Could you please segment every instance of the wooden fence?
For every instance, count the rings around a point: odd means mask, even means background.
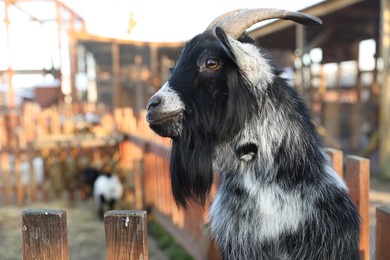
[[[33,106],[10,121],[4,120],[8,115],[3,116],[0,120],[0,197],[3,203],[16,203],[22,205],[37,199],[45,199],[45,196],[37,196],[45,192],[44,188],[35,185],[34,174],[30,171],[31,181],[22,183],[20,163],[24,156],[31,162],[32,155],[48,153],[54,156],[53,150],[77,157],[86,149],[96,157],[101,157],[106,151],[105,147],[111,146],[113,150],[107,154],[109,158],[117,156],[121,167],[127,169],[126,174],[133,179],[133,184],[135,203],[135,208],[140,210],[148,209],[155,217],[195,259],[218,259],[218,253],[210,241],[207,227],[208,211],[212,199],[216,191],[219,177],[217,173],[210,197],[204,209],[197,205],[190,205],[187,211],[177,208],[171,193],[169,170],[170,140],[156,135],[150,130],[144,119],[146,114],[142,114],[137,118],[129,108],[117,109],[112,114],[104,113],[100,115],[100,124],[92,127],[92,140],[88,139],[88,135],[80,135],[75,119],[78,110],[88,110],[84,108],[77,108],[42,111]],[[331,149],[327,149],[337,173],[344,178],[350,190],[350,194],[353,201],[360,213],[362,222],[360,244],[361,259],[369,259],[370,254],[369,211],[369,189],[370,185],[369,160],[353,156],[348,156],[344,164],[342,151]],[[390,250],[387,245],[389,238],[390,220],[390,210],[385,208],[377,208],[376,259],[388,259]],[[34,219],[44,217],[41,212],[24,212],[23,219],[35,223]],[[66,214],[62,212],[53,212],[53,216],[64,221]],[[115,238],[114,231],[106,232],[108,243]],[[122,217],[118,217],[115,225],[126,225]],[[71,195],[74,189],[66,190],[69,199],[75,199]],[[27,122],[27,118],[34,118],[33,124]],[[103,147],[102,151],[96,151],[96,147]],[[29,227],[27,223],[23,225],[23,230]],[[67,232],[61,223],[62,232]],[[28,242],[23,239],[25,248]],[[107,258],[111,257],[108,249]],[[132,254],[128,249],[125,254]],[[8,163],[12,159],[14,164]],[[22,136],[19,132],[27,134]]]
[[[151,206],[158,221],[166,227],[174,236],[196,259],[218,259],[218,254],[209,242],[209,235],[205,226],[208,211],[212,198],[216,191],[219,176],[216,174],[216,180],[212,188],[211,195],[204,210],[198,205],[190,205],[187,211],[179,210],[172,197],[171,192],[169,172],[169,160],[170,148],[166,139],[156,136],[151,132],[143,119],[145,115],[141,115],[141,120],[137,120],[131,113],[117,110],[116,115],[117,122],[125,122],[135,128],[128,129],[118,124],[119,129],[126,134],[129,142],[129,150],[124,152],[130,156],[128,160],[138,161],[141,157],[144,171],[140,173],[144,184],[142,185],[145,205]],[[347,156],[347,161],[343,163],[343,152],[335,149],[326,150],[332,161],[334,169],[345,181],[350,191],[350,195],[361,216],[361,232],[359,248],[361,259],[370,259],[369,193],[370,189],[370,160],[355,156]],[[385,244],[390,240],[386,240],[387,233],[376,231],[376,259],[386,259],[386,252],[390,250]],[[388,222],[384,224],[386,216],[388,221],[389,210],[383,209],[377,209],[377,223],[377,228],[386,229],[385,225],[390,225]],[[132,150],[136,151],[136,158],[131,158]]]
[[[153,206],[153,213],[157,218],[196,259],[206,259],[217,254],[208,241],[209,237],[205,225],[207,221],[207,214],[212,198],[216,192],[218,177],[212,188],[211,195],[204,210],[198,205],[190,205],[187,211],[178,210],[172,197],[169,179],[169,158],[170,150],[166,140],[155,135],[151,132],[143,119],[145,115],[141,115],[141,120],[137,120],[131,116],[127,118],[128,113],[118,110],[116,113],[118,122],[125,122],[135,128],[127,128],[118,123],[119,130],[127,134],[130,150],[125,155],[128,161],[143,160],[143,167],[144,171],[139,173],[140,177],[140,188],[143,187],[144,201],[140,200],[139,205]],[[370,160],[355,156],[347,156],[344,172],[343,151],[327,148],[327,152],[331,159],[335,170],[345,181],[350,191],[350,195],[361,216],[361,232],[359,248],[361,259],[370,259],[369,201],[370,181]],[[376,232],[376,259],[387,259],[384,251],[390,251],[385,244],[389,241],[385,236],[390,236],[388,232]],[[389,224],[385,224],[389,217],[389,211],[384,209],[378,209],[377,214],[377,226],[388,228]],[[137,151],[135,158],[130,149]]]
[[[94,166],[99,169],[109,169],[117,172],[123,170],[119,146],[124,137],[117,131],[113,115],[107,111],[87,104],[81,104],[65,105],[44,109],[32,103],[26,103],[18,113],[14,111],[0,116],[0,204],[12,204],[23,205],[40,200],[47,201],[55,197],[61,197],[65,195],[71,200],[75,200],[76,193],[80,188],[80,172],[87,166]],[[99,123],[94,122],[94,119],[87,121],[88,114],[98,117]],[[36,167],[39,160],[41,165]]]
[[[25,260],[41,259],[64,260],[69,259],[66,211],[62,210],[41,209],[37,210],[30,209],[22,211],[22,255]],[[148,259],[147,215],[146,211],[110,211],[105,214],[104,222],[106,242],[106,260],[126,260],[130,259],[139,260],[144,260]]]

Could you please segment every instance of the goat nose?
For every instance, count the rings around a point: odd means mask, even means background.
[[[153,96],[152,96],[147,104],[147,108],[148,110],[154,108],[152,107],[157,107],[161,102],[161,97],[157,95]]]

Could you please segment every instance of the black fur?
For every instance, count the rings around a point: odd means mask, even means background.
[[[171,173],[172,189],[175,200],[181,205],[186,207],[188,198],[204,205],[206,197],[211,187],[213,180],[213,169],[212,160],[215,146],[232,139],[241,129],[245,122],[249,120],[258,109],[255,95],[249,91],[249,83],[241,75],[238,68],[232,64],[231,57],[227,55],[219,41],[214,37],[208,34],[201,34],[187,43],[169,81],[172,88],[178,92],[186,106],[182,123],[183,129],[179,138],[173,138],[173,144],[170,169]],[[211,55],[223,61],[224,66],[222,70],[214,74],[199,72],[198,64]],[[203,49],[206,42],[210,48]]]
[[[348,195],[347,189],[331,168],[320,139],[304,103],[298,95],[269,63],[267,68],[260,68],[248,76],[239,68],[240,61],[238,54],[249,55],[266,60],[256,49],[239,49],[236,53],[234,48],[240,48],[237,42],[231,41],[222,30],[217,29],[215,33],[206,32],[195,37],[187,43],[169,81],[169,88],[179,96],[178,107],[183,106],[180,117],[175,117],[176,122],[161,123],[157,120],[160,112],[163,118],[166,114],[149,105],[148,118],[151,126],[158,134],[171,137],[173,141],[170,169],[173,195],[178,204],[184,207],[192,201],[204,204],[213,180],[213,163],[221,170],[221,182],[210,212],[210,223],[223,259],[286,259],[290,260],[313,259],[352,260],[359,259],[359,216]],[[217,60],[221,66],[216,69],[208,69],[205,65],[208,58]],[[252,85],[249,78],[260,74],[263,81]],[[252,45],[254,41],[245,36],[238,40]],[[271,74],[272,81],[266,81]],[[257,64],[265,65],[261,60]]]

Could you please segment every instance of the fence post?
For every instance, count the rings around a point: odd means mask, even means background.
[[[38,174],[37,170],[34,164],[34,152],[30,151],[29,150],[28,157],[28,161],[30,169],[30,181],[31,179],[29,186],[29,194],[30,200],[31,202],[35,202],[37,200],[38,186],[37,182]]]
[[[15,181],[16,201],[17,205],[19,206],[23,205],[24,201],[25,190],[24,183],[23,185],[21,174],[22,174],[21,169],[21,154],[20,152],[16,152],[15,154],[14,152],[15,164],[14,171]]]
[[[145,188],[144,173],[144,167],[143,169],[144,163],[144,158],[142,159],[138,159],[133,161],[134,168],[135,186],[135,191],[136,209],[143,209],[145,205],[145,200],[144,195],[145,197],[145,191],[144,186]]]
[[[347,156],[346,175],[346,182],[350,192],[350,196],[353,202],[360,214],[361,223],[360,234],[359,248],[360,254],[360,259],[365,260],[369,260],[369,197],[370,181],[369,160],[367,159],[355,156]]]
[[[136,210],[137,211],[123,210],[106,211],[104,220],[105,224],[106,248],[106,260],[120,260],[124,259],[137,260],[147,260],[148,258],[147,217],[146,211],[142,211]]]
[[[0,152],[0,178],[2,178],[3,198],[3,203],[6,205],[10,204],[11,200],[12,186],[10,179],[10,161],[8,152]]]
[[[343,151],[331,148],[326,148],[325,150],[326,152],[330,157],[332,164],[333,168],[340,177],[343,178]]]
[[[66,212],[63,210],[30,209],[29,209],[22,212],[22,227],[23,259],[27,260],[34,259],[42,259],[65,260],[69,260],[68,250],[67,227]]]
[[[380,207],[376,209],[376,259],[379,260],[383,260],[390,259],[389,240],[390,242],[390,208]]]

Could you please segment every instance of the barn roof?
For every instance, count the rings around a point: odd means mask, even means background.
[[[321,18],[324,23],[320,26],[304,26],[306,36],[305,39],[308,49],[318,47],[323,50],[323,63],[332,62],[336,62],[356,59],[352,49],[352,45],[366,39],[379,39],[380,21],[380,0],[328,0],[300,11]],[[262,47],[270,50],[275,49],[295,51],[296,47],[296,24],[290,21],[281,20],[277,20],[273,22],[257,28],[249,32],[251,36],[255,37]]]

